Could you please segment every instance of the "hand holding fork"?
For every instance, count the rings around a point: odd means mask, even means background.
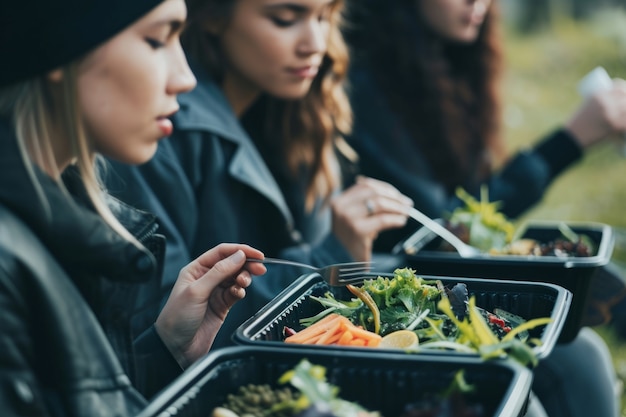
[[[319,273],[326,282],[331,286],[344,286],[357,283],[362,282],[371,268],[371,262],[351,262],[332,264],[320,268],[307,264],[288,260],[264,257],[264,259],[247,258],[247,262],[257,262],[265,264],[275,264],[286,265],[308,269]]]

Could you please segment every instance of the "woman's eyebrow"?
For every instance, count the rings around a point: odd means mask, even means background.
[[[307,6],[301,4],[291,3],[276,3],[278,4],[273,4],[265,6],[265,9],[270,11],[275,10],[280,10],[285,9],[291,11],[295,13],[300,13],[308,11],[310,8]]]
[[[170,27],[173,32],[176,32],[181,31],[184,29],[186,22],[187,21],[176,20],[170,22]]]
[[[266,9],[271,10],[282,9],[286,9],[295,13],[303,13],[312,10],[313,6],[299,3],[295,3],[287,1],[286,2],[273,4],[265,6]],[[320,7],[327,7],[335,3],[338,0],[328,0]]]
[[[182,31],[186,25],[186,21],[175,19],[169,20],[163,20],[154,22],[151,26],[156,29],[165,26],[169,28],[169,33],[174,34]]]
[[[170,33],[173,34],[179,33],[183,31],[186,25],[186,21],[184,20],[173,20],[169,22],[170,29]]]

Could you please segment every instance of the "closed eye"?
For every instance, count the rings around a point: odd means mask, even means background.
[[[296,19],[285,19],[274,16],[270,18],[274,24],[280,27],[288,27],[292,25],[296,22]]]
[[[146,42],[154,49],[158,49],[164,47],[165,45],[164,43],[160,41],[153,38],[145,38]]]

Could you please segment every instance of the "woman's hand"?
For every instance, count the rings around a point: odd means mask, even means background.
[[[401,227],[406,224],[408,209],[413,206],[412,199],[402,194],[394,187],[388,183],[371,178],[359,177],[354,185],[332,200],[331,205],[333,216],[333,232],[346,248],[356,261],[369,261],[371,257],[373,242],[381,231]]]
[[[202,255],[182,269],[169,297],[155,324],[157,333],[180,365],[185,368],[207,353],[230,308],[245,295],[245,290],[251,283],[252,275],[262,275],[267,271],[262,263],[246,263],[246,258],[264,258],[263,253],[246,245],[236,244],[220,244]]]
[[[626,81],[619,79],[615,79],[611,88],[599,91],[589,97],[572,117],[566,125],[566,127],[580,143],[581,147],[586,148],[616,133],[626,132]]]

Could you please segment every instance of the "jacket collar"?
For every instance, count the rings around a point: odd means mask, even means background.
[[[277,207],[289,224],[293,224],[293,217],[278,185],[253,141],[244,129],[234,113],[229,102],[218,85],[198,65],[191,65],[198,80],[197,87],[190,92],[179,96],[180,110],[174,117],[175,130],[196,130],[213,134],[236,145],[236,150],[227,170],[231,177],[245,184],[263,195]]]
[[[12,127],[6,120],[0,119],[0,164],[2,171],[0,178],[0,202],[19,216],[35,233],[57,260],[72,274],[91,274],[116,280],[133,281],[144,281],[152,277],[157,269],[157,264],[153,255],[144,248],[139,248],[127,241],[110,228],[84,201],[85,191],[76,170],[69,168],[63,177],[71,196],[64,192],[55,181],[36,167],[30,173],[22,159]],[[150,220],[137,214],[132,223],[138,228],[145,228]],[[124,210],[116,205],[113,209],[119,214]],[[36,186],[31,179],[34,176],[40,186]],[[143,221],[136,221],[141,217]]]

